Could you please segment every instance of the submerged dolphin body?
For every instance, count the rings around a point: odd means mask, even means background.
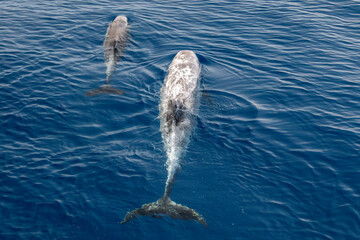
[[[97,89],[86,92],[86,95],[90,96],[94,96],[100,94],[121,94],[125,93],[120,89],[116,89],[109,85],[111,78],[112,77],[116,67],[116,63],[121,59],[127,41],[128,35],[128,24],[126,16],[117,16],[114,21],[109,24],[103,45],[104,48],[105,62],[107,68],[106,72],[107,76],[106,80],[106,84],[101,86]]]
[[[160,126],[167,156],[166,164],[168,173],[164,194],[160,199],[155,202],[143,205],[142,207],[127,213],[124,219],[121,223],[123,224],[140,215],[144,215],[159,218],[166,214],[172,218],[186,220],[195,220],[203,224],[207,227],[207,224],[204,218],[194,210],[174,202],[170,198],[170,194],[180,168],[180,161],[184,158],[194,122],[194,116],[197,112],[198,106],[200,65],[196,54],[191,51],[185,50],[179,52],[174,58],[169,68],[168,73],[161,91],[160,114]]]

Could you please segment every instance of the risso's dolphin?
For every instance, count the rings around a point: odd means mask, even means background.
[[[128,22],[126,16],[118,16],[108,26],[103,45],[104,48],[105,62],[107,68],[106,72],[107,76],[106,80],[106,84],[101,86],[97,89],[86,92],[86,95],[90,96],[94,96],[100,94],[121,94],[125,93],[122,90],[114,88],[109,84],[116,67],[116,63],[121,59],[125,46],[127,42],[128,34]]]
[[[197,113],[199,96],[199,85],[200,65],[196,53],[186,50],[177,53],[170,66],[161,91],[161,100],[159,108],[160,127],[167,156],[166,164],[168,173],[164,194],[160,199],[155,202],[143,205],[142,207],[127,213],[124,219],[121,223],[123,224],[139,215],[145,215],[157,218],[167,215],[174,219],[192,220],[196,220],[208,227],[204,218],[194,210],[174,202],[169,198],[177,175],[180,169],[180,161],[184,158],[192,129],[195,121],[194,117]]]

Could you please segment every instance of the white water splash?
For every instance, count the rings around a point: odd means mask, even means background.
[[[110,82],[111,78],[113,75],[115,70],[116,64],[116,62],[114,54],[111,55],[113,56],[109,56],[107,61],[105,63],[107,68],[106,71],[106,76],[107,74],[106,80],[107,85]]]
[[[186,148],[189,142],[189,138],[191,133],[191,119],[186,119],[180,126],[174,127],[172,132],[165,137],[164,142],[166,142],[165,148],[167,155],[167,159],[166,163],[168,174],[166,185],[173,179],[176,173],[180,168],[180,163],[184,156],[186,152]]]

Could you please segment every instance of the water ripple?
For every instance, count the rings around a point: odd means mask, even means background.
[[[359,4],[355,1],[222,1],[190,2],[178,1],[139,1],[114,3],[107,0],[71,1],[5,1],[0,12],[0,96],[2,104],[0,108],[0,195],[1,239],[146,239],[194,239],[198,238],[227,239],[357,239],[360,234],[359,177],[360,128],[359,33]],[[195,50],[202,65],[201,87],[202,95],[197,124],[172,195],[174,199],[203,213],[209,224],[208,231],[189,221],[182,222],[166,218],[160,220],[143,218],[124,226],[117,224],[127,211],[143,203],[156,200],[163,191],[166,172],[164,165],[166,159],[157,118],[160,90],[170,62],[178,51],[185,49]],[[130,38],[122,60],[118,65],[111,84],[126,92],[121,96],[106,95],[90,98],[83,94],[103,84],[106,76],[102,44],[108,23],[120,14],[128,15],[130,26]]]

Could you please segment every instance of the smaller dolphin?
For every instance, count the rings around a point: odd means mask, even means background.
[[[116,63],[121,59],[123,52],[127,42],[128,34],[128,22],[126,16],[118,16],[108,26],[103,45],[104,49],[105,63],[107,68],[106,72],[107,76],[106,80],[106,84],[101,86],[97,89],[91,90],[85,93],[88,96],[94,96],[100,94],[124,94],[123,90],[113,88],[109,83],[114,72],[116,67]]]

